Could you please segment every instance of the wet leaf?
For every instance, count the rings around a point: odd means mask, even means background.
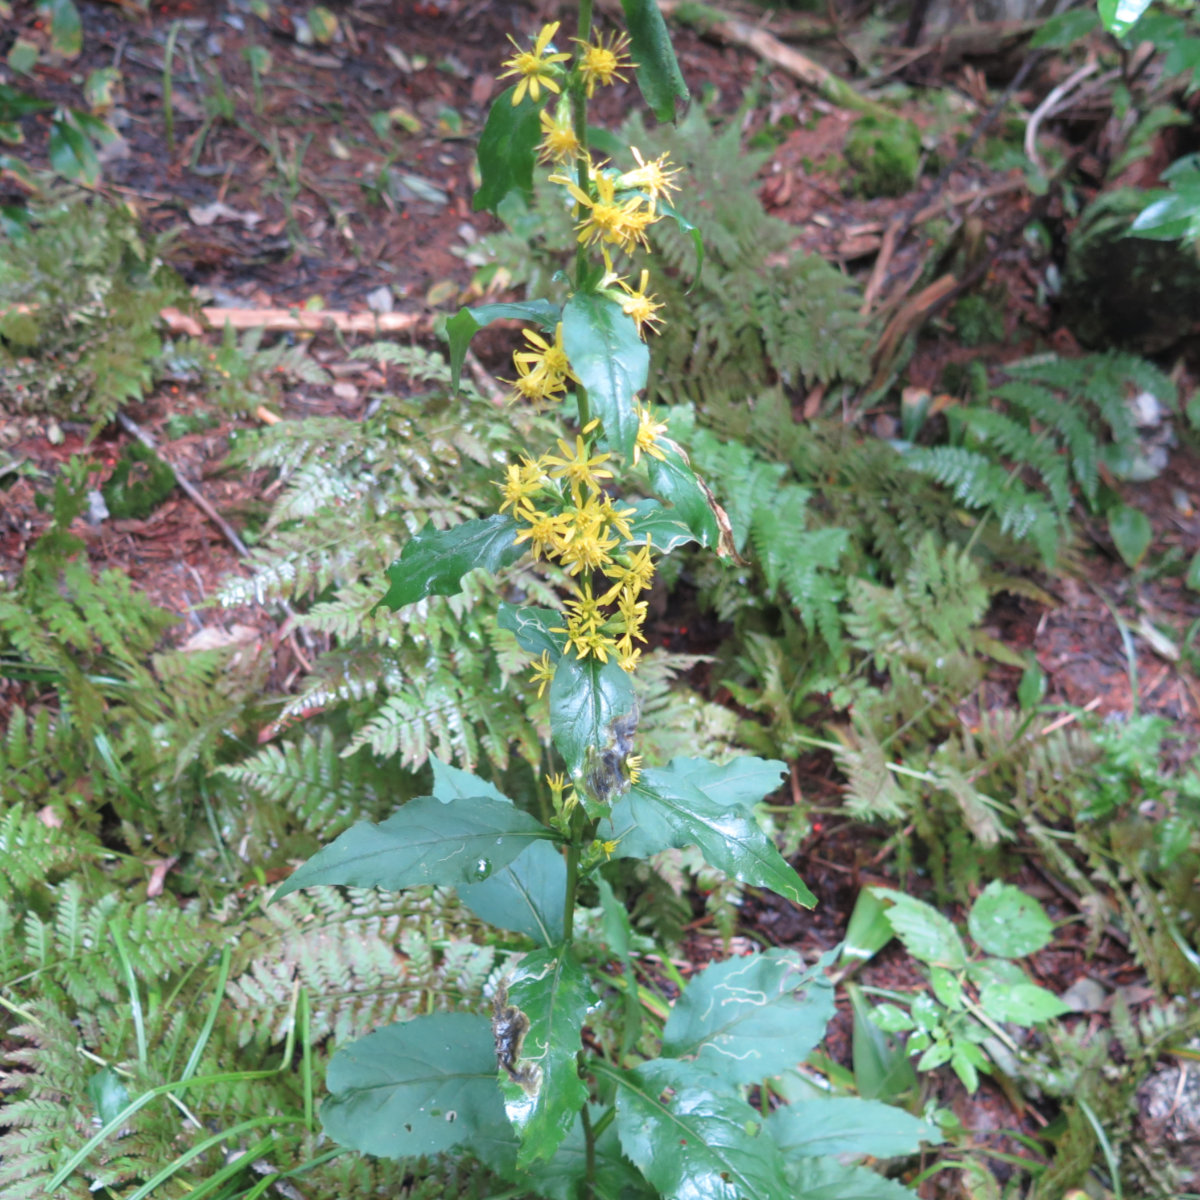
[[[531,1163],[526,1169],[533,1192],[547,1200],[579,1200],[582,1183],[588,1175],[588,1152],[581,1121],[578,1117],[551,1161]],[[623,1155],[615,1129],[611,1125],[596,1138],[593,1150],[593,1171],[590,1183],[594,1200],[656,1200],[656,1195]],[[604,1110],[595,1107],[591,1109],[593,1126],[600,1118]]]
[[[561,854],[555,846],[545,841],[536,841],[523,850],[513,861],[483,881],[458,886],[459,899],[481,919],[497,927],[525,935],[544,946],[556,944],[561,940],[563,931],[562,909],[566,885],[566,868]]]
[[[767,1128],[787,1158],[848,1155],[884,1158],[915,1154],[923,1144],[937,1144],[944,1140],[935,1127],[895,1106],[855,1097],[824,1097],[799,1101],[777,1109],[768,1119]]]
[[[896,1181],[888,1179],[862,1166],[842,1164],[831,1158],[802,1158],[789,1165],[788,1174],[794,1189],[788,1194],[808,1200],[914,1200],[914,1193]]]
[[[777,1200],[793,1194],[786,1183],[782,1154],[765,1131],[762,1117],[709,1074],[688,1063],[661,1058],[641,1065],[631,1072],[604,1072],[617,1083],[616,1124],[623,1150],[666,1200]]]
[[[711,491],[700,480],[682,451],[673,441],[663,438],[656,443],[665,456],[661,459],[646,456],[651,485],[657,494],[672,505],[671,514],[686,525],[700,545],[714,549],[722,542],[722,532]]]
[[[1030,982],[1018,984],[991,985],[981,988],[979,1003],[982,1009],[994,1020],[1013,1023],[1022,1026],[1030,1026],[1065,1014],[1071,1010],[1054,993]]]
[[[549,692],[551,736],[571,775],[578,777],[587,761],[589,747],[599,751],[607,745],[612,724],[634,712],[636,705],[630,676],[612,659],[603,664],[593,657],[580,660],[570,653],[560,658]]]
[[[952,970],[962,970],[967,964],[966,952],[960,937],[952,922],[931,906],[901,892],[885,888],[873,888],[876,895],[893,902],[886,915],[893,929],[910,953],[925,963],[947,967]]]
[[[988,953],[1004,958],[1020,958],[1037,952],[1051,941],[1055,927],[1038,901],[1013,885],[994,879],[975,901],[968,917],[968,929],[977,944]]]
[[[383,1027],[338,1050],[330,1061],[326,1079],[330,1094],[319,1111],[325,1131],[339,1144],[366,1154],[395,1159],[435,1154],[481,1137],[511,1139],[496,1079],[496,1063],[490,1024],[484,1016],[447,1012]]]
[[[663,1055],[673,1057],[695,1057],[697,1065],[735,1084],[752,1084],[802,1062],[822,1038],[835,1010],[833,987],[824,974],[827,957],[806,971],[799,954],[778,949],[711,964],[693,978],[672,1009],[663,1034]]]
[[[522,1143],[517,1162],[521,1166],[538,1159],[551,1157],[576,1119],[580,1109],[588,1098],[588,1089],[578,1073],[577,1055],[581,1048],[581,1033],[586,1013],[597,999],[580,966],[564,947],[534,952],[525,956],[508,986],[508,1002],[523,1011],[529,1023],[517,1068],[532,1073],[529,1081],[501,1079],[506,1111]]]
[[[521,557],[525,548],[514,541],[518,527],[516,521],[508,514],[497,514],[490,517],[470,520],[445,530],[437,530],[430,524],[406,543],[400,558],[386,570],[391,584],[380,604],[396,610],[430,595],[454,595],[460,590],[461,580],[469,571],[481,567],[493,572]]]
[[[457,799],[449,805],[430,795],[411,800],[382,823],[359,822],[299,867],[274,893],[275,900],[304,887],[323,885],[378,887],[396,891],[427,884],[456,885],[482,881],[517,857],[530,843],[555,836],[534,818],[511,805],[483,796]]]
[[[544,652],[549,653],[551,661],[556,661],[562,654],[566,645],[566,634],[553,632],[553,628],[562,626],[563,616],[556,610],[527,605],[516,606],[501,602],[498,610],[497,625],[512,632],[521,648],[529,653],[539,656]]]
[[[640,91],[658,120],[663,122],[676,120],[677,101],[687,105],[689,93],[674,53],[669,32],[656,0],[621,0],[631,43],[631,59],[637,64],[636,77]]]
[[[89,1098],[94,1106],[102,1124],[107,1124],[128,1106],[130,1099],[128,1092],[120,1076],[111,1067],[105,1067],[88,1079],[87,1088]]]
[[[1122,503],[1108,513],[1108,527],[1115,546],[1123,561],[1132,569],[1136,569],[1153,541],[1153,530],[1150,520],[1143,511]]]
[[[503,319],[512,319],[533,322],[545,330],[553,330],[559,320],[560,309],[548,301],[540,299],[525,303],[505,303],[480,306],[473,309],[464,307],[446,322],[446,335],[449,345],[452,389],[457,392],[462,367],[466,352],[476,332],[495,321]]]
[[[563,345],[572,368],[588,394],[592,415],[600,419],[609,445],[627,458],[632,455],[638,429],[638,419],[634,403],[637,392],[645,386],[649,367],[649,350],[639,336],[636,324],[615,301],[595,293],[575,293],[563,308]]]
[[[527,94],[517,106],[512,105],[515,86],[506,90],[493,101],[477,147],[481,183],[473,198],[472,206],[475,211],[486,210],[494,212],[510,191],[516,190],[530,198],[533,193],[533,175],[536,151],[541,135],[539,119],[541,104],[534,102]]]

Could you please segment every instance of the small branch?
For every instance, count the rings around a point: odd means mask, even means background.
[[[160,311],[160,318],[171,332],[198,337],[212,330],[221,330],[227,325],[238,330],[261,328],[269,332],[307,331],[316,332],[331,328],[343,333],[390,334],[420,330],[427,331],[432,327],[432,318],[429,314],[332,311],[307,311],[283,308],[233,308],[207,307],[200,310],[200,320],[171,306]]]
[[[1044,166],[1037,153],[1036,141],[1039,124],[1055,110],[1056,106],[1082,82],[1098,70],[1098,63],[1093,59],[1049,92],[1031,115],[1027,124],[1024,137],[1024,151],[1030,161],[1039,172],[1044,172]]]

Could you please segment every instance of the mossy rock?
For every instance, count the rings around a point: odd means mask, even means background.
[[[1069,243],[1061,293],[1061,316],[1064,324],[1085,347],[1096,349],[1122,348],[1141,354],[1160,354],[1194,330],[1200,317],[1200,254],[1195,243],[1150,240],[1125,236],[1134,218],[1147,205],[1146,193],[1135,189],[1120,189],[1100,195],[1084,212]]]
[[[111,477],[100,489],[110,516],[119,519],[145,519],[161,504],[175,487],[176,477],[173,469],[139,441],[129,445],[118,461]]]
[[[846,160],[855,171],[857,190],[866,197],[892,197],[904,195],[912,189],[917,180],[921,146],[919,129],[910,121],[899,118],[887,120],[866,116],[856,121],[847,138],[844,150]]]

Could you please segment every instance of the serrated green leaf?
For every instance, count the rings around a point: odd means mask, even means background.
[[[957,974],[942,967],[931,967],[930,972],[930,983],[934,994],[941,1003],[949,1008],[960,1009],[962,1005],[964,992],[961,977]]]
[[[804,1200],[915,1200],[916,1194],[894,1180],[890,1180],[862,1166],[841,1164],[831,1158],[801,1158],[789,1164],[788,1174],[794,1189],[791,1195]]]
[[[331,1096],[321,1105],[320,1115],[325,1131],[339,1144],[370,1155],[395,1159],[435,1154],[482,1137],[512,1139],[496,1079],[496,1059],[489,1020],[476,1014],[452,1013],[430,1015],[383,1027],[338,1050],[330,1061],[326,1079]]]
[[[711,964],[694,976],[672,1009],[663,1034],[663,1056],[696,1058],[696,1065],[736,1084],[753,1084],[803,1061],[824,1036],[825,1030],[835,1011],[833,986],[824,974],[830,955],[805,971],[803,960],[794,952],[778,949]]]
[[[589,1153],[581,1122],[578,1118],[551,1161],[531,1163],[526,1169],[528,1181],[536,1195],[547,1200],[577,1200],[582,1193],[582,1185],[589,1173]],[[596,1139],[592,1153],[592,1172],[589,1182],[594,1200],[656,1200],[656,1195],[623,1155],[615,1128],[610,1124]],[[593,1106],[591,1112],[593,1127],[603,1115],[604,1110]]]
[[[473,211],[487,210],[495,213],[498,206],[511,191],[516,190],[530,198],[533,193],[533,175],[537,148],[541,135],[539,118],[542,105],[533,101],[527,94],[517,106],[512,105],[515,85],[506,90],[493,101],[476,149],[482,183],[472,199]]]
[[[1070,1011],[1069,1007],[1050,991],[1030,982],[1000,986],[992,985],[981,988],[979,1003],[984,1012],[994,1020],[1025,1026],[1030,1026],[1065,1014]]]
[[[636,702],[630,676],[612,659],[603,664],[591,656],[581,660],[569,654],[560,659],[549,689],[551,736],[571,775],[580,777],[590,749],[601,750],[612,741],[611,726],[635,712]]]
[[[1153,541],[1153,528],[1149,519],[1143,511],[1122,503],[1108,513],[1109,533],[1123,561],[1132,569],[1136,569]]]
[[[635,508],[635,515],[629,520],[632,536],[628,544],[644,544],[649,539],[654,549],[666,554],[680,546],[697,540],[689,528],[655,499],[642,499],[632,502],[631,507]]]
[[[522,1167],[535,1160],[552,1157],[588,1098],[588,1089],[579,1075],[577,1060],[585,1015],[597,999],[583,971],[567,949],[560,947],[528,953],[522,960],[508,986],[508,1003],[518,1008],[530,1022],[516,1068],[532,1073],[528,1083],[501,1078],[507,1113],[522,1143],[517,1162]]]
[[[510,863],[484,881],[458,886],[458,898],[481,919],[497,927],[522,934],[545,946],[557,944],[563,935],[563,905],[566,892],[566,868],[562,856],[554,846],[545,841],[537,841],[527,847]]]
[[[645,858],[664,849],[698,845],[706,862],[742,882],[768,888],[798,904],[811,908],[817,901],[744,806],[739,810],[738,801],[714,785],[712,791],[698,783],[694,767],[697,760],[675,759],[668,768],[645,770],[639,783],[615,802],[611,816],[602,823],[602,838],[617,841],[617,856]]]
[[[711,494],[703,484],[678,446],[668,439],[659,439],[657,445],[664,458],[646,456],[651,486],[660,497],[672,505],[671,512],[689,528],[697,541],[703,546],[712,548],[717,547],[721,539],[720,527],[710,502]]]
[[[870,1156],[881,1159],[917,1153],[922,1144],[938,1144],[944,1140],[936,1128],[899,1108],[876,1101],[852,1097],[823,1097],[800,1101],[778,1108],[768,1119],[767,1128],[788,1159],[839,1155]]]
[[[649,364],[649,350],[638,334],[636,324],[615,301],[597,294],[576,292],[565,304],[562,316],[564,348],[573,370],[587,392],[593,416],[600,418],[609,445],[627,458],[632,456],[639,424],[634,402],[636,395],[646,384]]]
[[[987,953],[1004,958],[1020,958],[1035,953],[1047,945],[1053,937],[1054,925],[1038,901],[1013,885],[994,879],[975,901],[968,917],[968,929],[975,942]]]
[[[492,304],[470,308],[464,307],[446,321],[445,330],[449,352],[452,391],[457,392],[463,363],[471,341],[479,330],[498,320],[509,319],[533,322],[544,330],[554,330],[561,313],[560,307],[542,298],[528,302]]]
[[[486,518],[469,520],[445,530],[437,530],[430,524],[406,543],[399,559],[386,570],[391,585],[379,604],[397,610],[430,595],[454,595],[460,590],[461,580],[470,571],[480,567],[493,572],[521,557],[526,548],[514,541],[519,525],[509,514],[497,514]]]
[[[631,44],[631,57],[636,65],[636,77],[640,91],[658,120],[663,122],[675,120],[677,100],[685,105],[689,99],[689,93],[674,53],[668,29],[656,0],[621,0]]]
[[[509,804],[480,795],[448,804],[427,795],[413,799],[379,825],[360,821],[302,865],[274,892],[276,900],[300,888],[319,885],[375,887],[397,890],[428,884],[451,886],[482,881],[517,857],[530,843],[555,836],[534,818]]]
[[[544,651],[549,653],[551,661],[557,661],[566,647],[566,634],[552,631],[555,627],[562,627],[563,615],[559,611],[528,605],[516,606],[501,602],[497,615],[497,625],[513,633],[520,648],[539,657]]]
[[[901,892],[885,888],[874,888],[876,895],[892,901],[892,907],[886,912],[893,929],[910,953],[924,962],[958,971],[967,965],[966,952],[960,937],[952,922],[931,906]]]
[[[644,1063],[629,1073],[606,1068],[603,1075],[617,1083],[616,1126],[623,1150],[665,1200],[780,1200],[791,1195],[786,1183],[782,1155],[765,1131],[762,1117],[743,1101],[722,1087],[719,1080],[692,1065],[675,1060],[661,1059]],[[674,1093],[669,1099],[662,1099],[668,1088]]]

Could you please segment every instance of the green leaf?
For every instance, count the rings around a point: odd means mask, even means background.
[[[542,104],[533,102],[527,94],[517,106],[512,105],[515,85],[506,90],[493,101],[477,147],[481,184],[474,196],[472,206],[474,211],[487,210],[495,213],[498,206],[511,191],[516,190],[530,198],[533,193],[533,179],[536,151],[541,135],[539,116]]]
[[[1021,985],[1029,982],[1028,976],[1020,966],[1006,959],[989,958],[968,964],[967,977],[979,988],[991,986],[1004,987]]]
[[[789,1194],[808,1200],[915,1200],[916,1194],[897,1182],[886,1178],[862,1166],[840,1164],[833,1158],[802,1158],[789,1165],[788,1175],[795,1190]]]
[[[30,74],[38,61],[39,50],[36,44],[18,36],[8,51],[7,62],[11,70],[18,74]]]
[[[787,1158],[843,1155],[870,1156],[881,1159],[917,1153],[922,1144],[938,1144],[944,1139],[934,1127],[899,1108],[876,1101],[852,1097],[822,1096],[816,1099],[799,1101],[777,1109],[767,1120],[768,1130]]]
[[[518,527],[517,522],[509,514],[498,514],[485,518],[469,520],[445,530],[437,530],[430,524],[406,543],[399,559],[386,570],[391,583],[380,603],[395,611],[430,595],[454,595],[459,591],[463,576],[473,569],[481,567],[493,572],[521,557],[526,548],[514,542]]]
[[[702,236],[700,230],[675,209],[669,202],[660,198],[657,202],[658,210],[662,215],[675,221],[676,225],[682,232],[690,234],[696,256],[696,265],[695,274],[688,289],[689,294],[699,281],[702,271],[704,259],[704,249]]]
[[[931,906],[903,893],[888,888],[873,888],[876,895],[893,901],[893,906],[886,913],[894,931],[912,955],[924,962],[958,971],[967,965],[966,952],[960,937],[952,922]]]
[[[304,886],[331,885],[386,888],[393,891],[428,884],[453,886],[482,881],[517,857],[531,842],[554,837],[548,829],[507,801],[503,803],[482,795],[446,804],[430,795],[411,800],[380,825],[360,821],[298,868],[273,894],[276,900]]]
[[[571,774],[578,779],[588,758],[588,749],[603,750],[613,740],[612,725],[630,716],[635,710],[636,702],[630,676],[612,659],[603,664],[591,656],[581,660],[567,654],[559,661],[549,692],[551,735]]]
[[[69,115],[54,118],[51,124],[48,145],[48,154],[52,168],[68,180],[93,187],[100,179],[100,165],[91,141],[71,120]]]
[[[476,1014],[451,1013],[426,1016],[383,1027],[338,1050],[330,1061],[326,1079],[331,1096],[321,1105],[320,1115],[325,1131],[339,1144],[363,1153],[395,1159],[435,1154],[482,1136],[511,1138],[496,1080],[496,1059],[489,1020]]]
[[[1051,941],[1055,927],[1038,901],[1013,885],[994,879],[975,901],[968,917],[968,929],[977,944],[987,953],[1006,958],[1020,958],[1037,952]]]
[[[622,857],[645,857],[664,849],[697,845],[707,862],[742,882],[770,890],[808,908],[817,903],[813,895],[757,823],[748,804],[732,789],[722,790],[718,784],[706,783],[704,774],[695,769],[696,760],[675,759],[668,768],[645,770],[641,781],[615,802],[611,816],[602,823],[604,840],[619,840],[615,853]]]
[[[651,484],[657,494],[673,506],[672,513],[688,527],[697,541],[704,547],[716,547],[721,541],[721,532],[714,509],[715,503],[707,486],[702,483],[680,448],[668,439],[658,439],[657,446],[664,455],[662,459],[647,455],[646,460]]]
[[[1049,17],[1043,21],[1030,40],[1029,44],[1031,48],[1069,46],[1081,41],[1096,30],[1099,24],[1097,13],[1089,6],[1069,10]]]
[[[539,657],[544,652],[548,652],[552,663],[560,658],[566,646],[566,634],[551,632],[554,627],[563,625],[563,615],[559,611],[528,605],[516,606],[501,602],[497,615],[497,625],[513,633],[520,648]]]
[[[638,995],[632,953],[634,935],[628,911],[617,899],[610,884],[601,875],[595,875],[595,881],[599,895],[602,916],[601,932],[608,949],[621,962],[627,984],[623,991],[624,1010],[622,1024],[621,1056],[625,1055],[636,1046],[643,1024],[642,1008]]]
[[[778,1200],[793,1195],[787,1186],[781,1153],[765,1132],[762,1117],[721,1085],[721,1081],[692,1065],[667,1058],[644,1063],[629,1073],[606,1068],[602,1074],[617,1083],[616,1125],[623,1150],[665,1200]],[[668,1100],[661,1097],[668,1088],[674,1093]]]
[[[889,1033],[894,1033],[915,1030],[917,1026],[911,1015],[895,1005],[886,1003],[877,1006],[870,1012],[870,1019],[879,1029]]]
[[[587,392],[593,416],[600,418],[609,444],[627,458],[632,456],[638,429],[638,419],[634,403],[636,393],[646,385],[649,363],[649,350],[638,334],[636,324],[615,301],[594,293],[575,293],[562,309],[563,345],[573,370]]]
[[[433,773],[432,796],[444,803],[479,796],[485,797],[507,804],[513,803],[495,785],[482,779],[470,772],[444,762],[435,755],[431,754],[429,760]]]
[[[887,918],[885,905],[868,887],[859,892],[843,941],[842,958],[867,961],[890,941],[894,935],[891,925]]]
[[[1200,550],[1193,557],[1186,572],[1184,580],[1185,585],[1190,589],[1194,591],[1200,591]]]
[[[543,945],[555,945],[561,940],[563,932],[562,910],[566,887],[566,868],[562,856],[554,846],[545,841],[536,841],[525,849],[510,863],[484,881],[458,886],[459,899],[481,919],[495,926],[524,935]]]
[[[463,362],[471,341],[479,330],[498,320],[509,319],[534,322],[544,330],[553,331],[560,317],[561,309],[543,298],[522,303],[504,303],[480,306],[473,309],[465,307],[446,321],[445,332],[449,347],[452,390],[457,394]]]
[[[777,949],[712,964],[694,976],[672,1009],[663,1034],[663,1055],[676,1058],[695,1056],[697,1066],[735,1084],[752,1084],[802,1062],[821,1040],[835,1011],[833,986],[823,973],[830,956],[825,956],[808,970],[795,952]]]
[[[587,1011],[598,1000],[583,971],[566,948],[536,951],[524,956],[508,988],[508,1002],[518,1008],[529,1021],[517,1069],[532,1069],[533,1081],[523,1084],[504,1077],[501,1082],[508,1115],[521,1141],[518,1166],[553,1155],[588,1098],[588,1090],[578,1071],[577,1056],[581,1048],[581,1031]]]
[[[1121,503],[1108,513],[1108,528],[1117,550],[1124,562],[1132,569],[1136,569],[1153,541],[1153,530],[1150,520],[1143,511]]]
[[[669,33],[656,0],[621,0],[631,44],[631,58],[637,64],[636,77],[641,93],[658,120],[663,122],[675,120],[677,100],[687,105],[689,93],[674,53]]]
[[[528,1181],[536,1195],[547,1200],[577,1200],[582,1193],[581,1186],[588,1175],[588,1150],[579,1116],[551,1161],[531,1163],[526,1169]],[[622,1153],[615,1128],[610,1125],[596,1139],[594,1147],[594,1165],[591,1186],[594,1200],[656,1200],[655,1195]],[[592,1105],[591,1115],[593,1126],[602,1117],[604,1110]]]
[[[110,1067],[105,1067],[87,1079],[88,1096],[94,1106],[102,1124],[107,1124],[111,1121],[128,1106],[130,1099],[126,1088],[120,1076]]]
[[[630,522],[632,537],[629,543],[643,545],[649,539],[654,549],[666,554],[681,545],[696,541],[693,533],[686,525],[654,499],[640,499],[630,504],[636,511]]]
[[[9,85],[0,83],[0,121],[8,122],[17,120],[30,114],[48,110],[54,106],[50,103],[39,99],[30,94],[13,88]]]
[[[1119,38],[1124,36],[1140,18],[1149,6],[1151,0],[1098,0],[1098,9],[1101,23],[1108,32]]]
[[[68,58],[78,57],[82,49],[82,25],[80,16],[73,0],[41,0],[39,7],[42,12],[47,14],[51,23],[51,45],[54,52]]]
[[[916,1086],[916,1076],[905,1049],[888,1036],[872,1019],[872,1011],[857,985],[847,982],[846,987],[853,1008],[852,1045],[852,1059],[856,1086],[863,1098],[891,1100],[910,1092]]]
[[[1028,1026],[1060,1016],[1070,1011],[1069,1007],[1050,991],[1030,982],[1014,985],[986,986],[981,989],[979,1003],[984,1012],[994,1020]]]

